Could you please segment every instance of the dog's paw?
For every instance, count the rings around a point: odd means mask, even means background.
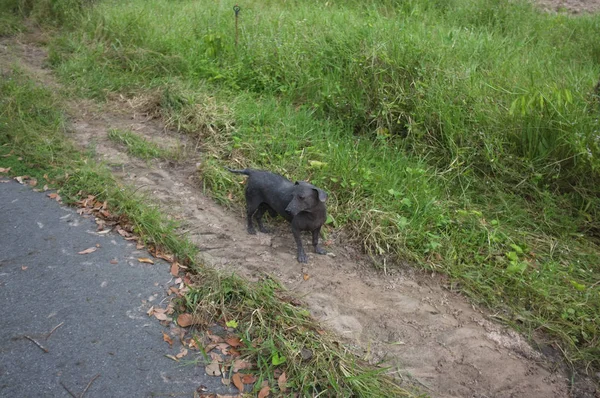
[[[308,261],[308,256],[304,253],[299,253],[297,257],[298,262],[303,263],[307,263]]]
[[[256,235],[256,230],[253,228],[248,228],[247,230],[249,234],[254,235]]]
[[[267,234],[272,232],[271,229],[265,227],[261,227],[260,230],[260,232]]]
[[[322,248],[318,246],[316,247],[315,248],[315,253],[316,253],[320,255],[326,255],[327,253],[327,251]]]

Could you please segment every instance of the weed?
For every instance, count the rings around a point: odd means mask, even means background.
[[[146,139],[130,131],[125,131],[117,129],[110,129],[108,133],[109,139],[126,146],[128,153],[145,160],[157,159],[158,158],[164,159],[171,158],[169,159],[178,158],[178,152],[175,150],[170,150],[162,148],[157,144]]]

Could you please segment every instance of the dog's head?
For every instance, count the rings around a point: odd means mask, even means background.
[[[319,188],[318,188],[311,184],[302,181],[295,183],[293,191],[293,198],[285,209],[293,216],[295,216],[301,212],[310,212],[320,208],[324,208],[324,204],[328,196],[326,192]]]

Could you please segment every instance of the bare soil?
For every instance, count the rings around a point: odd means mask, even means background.
[[[575,14],[592,13],[600,11],[600,0],[535,0],[535,3],[539,4],[543,9],[548,11],[555,12],[567,12]]]
[[[598,397],[600,393],[588,378],[571,385],[562,364],[533,349],[524,337],[496,322],[497,317],[472,304],[464,297],[448,289],[444,276],[423,273],[406,264],[387,272],[376,271],[368,258],[339,234],[327,249],[334,255],[320,256],[310,253],[309,263],[303,266],[296,261],[293,237],[286,225],[279,222],[275,234],[247,235],[242,209],[233,212],[218,205],[203,192],[197,166],[202,160],[202,154],[196,154],[181,162],[157,161],[147,162],[128,156],[124,149],[108,139],[107,133],[110,128],[130,130],[158,143],[175,147],[186,143],[185,138],[166,130],[160,123],[139,112],[125,98],[116,98],[105,105],[78,99],[69,104],[71,139],[85,149],[95,151],[98,159],[107,163],[121,180],[145,193],[170,216],[183,222],[184,232],[202,251],[203,260],[213,267],[255,280],[268,273],[305,301],[313,315],[334,332],[360,356],[374,363],[382,361],[396,369],[397,376],[436,397]],[[25,35],[17,38],[0,39],[0,76],[16,63],[42,84],[61,87],[50,72],[43,67],[47,53],[33,41],[40,39]],[[305,244],[310,247],[307,235]]]

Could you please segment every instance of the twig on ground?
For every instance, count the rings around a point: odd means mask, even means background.
[[[86,393],[92,384],[96,379],[100,377],[100,374],[98,374],[92,378],[79,396],[75,395],[72,391],[69,390],[65,384],[61,381],[60,382],[60,383],[67,392],[74,398],[83,398]]]
[[[41,344],[31,337],[26,335],[23,335],[25,338],[31,341],[35,344],[46,353],[50,352],[49,351],[48,349],[41,345]]]
[[[67,392],[74,398],[78,398],[74,393],[70,391],[62,381],[60,381],[60,383]]]
[[[61,322],[60,324],[56,326],[47,334],[46,334],[45,338],[46,340],[53,334],[55,330],[62,326],[64,323],[65,322]]]
[[[84,390],[81,394],[79,398],[83,398],[83,397],[92,384],[96,379],[100,377],[100,374],[98,374],[92,378]]]

